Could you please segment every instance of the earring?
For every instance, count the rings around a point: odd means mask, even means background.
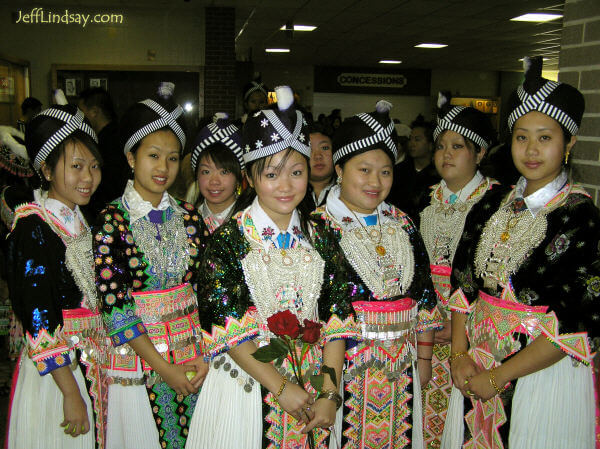
[[[342,175],[340,175],[337,179],[336,184],[339,186],[341,186],[342,180]]]
[[[236,193],[236,198],[240,196],[242,192],[242,188],[240,184],[238,184],[236,188],[235,195]]]
[[[570,151],[568,151],[565,153],[565,157],[564,164],[567,165],[568,163],[568,162]]]
[[[48,182],[50,182],[52,178],[50,177],[52,176],[47,176],[46,178]]]

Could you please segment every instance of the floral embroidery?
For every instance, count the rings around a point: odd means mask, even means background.
[[[465,271],[454,270],[455,277],[458,281],[458,284],[463,291],[467,293],[472,293],[476,291],[478,287],[473,278],[473,268],[469,265]]]
[[[299,227],[297,226],[293,226],[292,231],[295,236],[297,236],[301,238],[302,234],[302,233]]]
[[[539,300],[539,295],[533,290],[529,288],[526,288],[521,291],[519,295],[519,301],[524,304],[529,305],[533,304],[534,303]]]
[[[549,256],[550,260],[554,260],[562,254],[569,248],[570,244],[570,240],[567,235],[563,234],[556,236],[549,245],[545,248],[545,253]]]
[[[268,119],[264,118],[265,119],[261,120],[261,127],[265,128],[267,127],[269,123]]]
[[[274,133],[270,136],[272,141],[277,142],[280,138],[279,134],[275,133]]]
[[[59,211],[59,214],[66,224],[67,223],[72,223],[74,220],[73,213],[74,212],[65,206],[62,206]]]
[[[342,218],[342,222],[348,224],[353,222],[353,219],[347,216],[345,216]]]
[[[586,280],[587,288],[587,293],[592,296],[596,297],[600,296],[600,277],[598,276],[592,276]]]
[[[257,140],[255,143],[256,148],[259,149],[263,147],[264,146],[262,140]]]
[[[382,214],[387,217],[391,217],[392,216],[392,212],[391,211],[386,209],[382,211]]]
[[[262,232],[263,239],[266,240],[270,240],[274,235],[274,230],[269,226],[265,228],[264,228]]]

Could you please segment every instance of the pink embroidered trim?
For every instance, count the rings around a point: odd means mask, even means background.
[[[227,316],[225,326],[212,325],[212,333],[202,330],[204,349],[204,353],[206,357],[213,357],[232,348],[245,341],[255,337],[259,334],[259,328],[257,322],[255,309],[251,308],[244,314],[241,320]]]
[[[472,308],[462,290],[459,288],[451,295],[448,304],[451,311],[460,313],[467,314],[471,312]]]

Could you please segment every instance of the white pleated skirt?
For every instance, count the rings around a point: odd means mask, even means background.
[[[145,385],[133,385],[125,386],[118,384],[108,385],[107,425],[106,436],[106,449],[161,449],[158,430],[156,425]],[[141,379],[143,375],[139,361],[138,362],[137,370],[132,372],[116,371],[109,370],[108,375]]]
[[[262,405],[262,396],[259,382],[255,382],[251,392],[246,392],[237,379],[230,376],[231,370],[235,370],[239,373],[245,373],[229,356],[225,354],[225,362],[230,364],[230,370],[216,369],[211,366],[199,394],[194,413],[190,422],[189,433],[186,444],[186,449],[256,449],[262,447],[263,426]]]
[[[92,404],[85,384],[84,375],[78,366],[73,373],[87,408],[90,430],[87,434],[74,437],[64,434],[64,428],[59,426],[64,420],[63,405],[63,396],[50,373],[41,377],[35,365],[23,350],[19,362],[19,371],[12,402],[10,406],[10,417],[8,439],[8,449],[95,449],[95,424]]]
[[[581,364],[574,366],[570,357],[566,357],[547,368],[519,379],[516,386],[512,404],[508,447],[513,448],[544,449],[587,449],[595,447],[594,425],[595,421],[594,388],[591,368]],[[464,431],[464,423],[463,397],[459,390],[453,388],[441,445],[441,449],[458,449],[462,446]]]

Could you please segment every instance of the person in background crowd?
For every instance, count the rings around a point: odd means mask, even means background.
[[[335,175],[332,156],[332,144],[331,137],[327,135],[325,129],[316,123],[311,126],[310,137],[311,154],[310,157],[310,173],[308,194],[314,205],[310,208],[313,210],[324,203],[328,193],[335,182]]]
[[[104,206],[121,195],[126,185],[129,173],[129,168],[122,151],[122,147],[119,137],[119,131],[117,119],[112,100],[108,92],[101,87],[94,87],[82,91],[79,96],[78,106],[84,112],[85,116],[98,136],[98,145],[104,162],[102,182],[92,200],[86,209],[87,217],[95,217]]]
[[[102,314],[111,342],[108,375],[107,449],[152,449],[184,447],[199,388],[208,369],[203,360],[195,289],[197,268],[203,252],[204,238],[199,229],[199,218],[193,205],[175,199],[166,192],[177,176],[182,151],[186,142],[183,109],[172,100],[174,88],[173,83],[161,83],[157,97],[136,103],[126,111],[120,123],[123,149],[134,178],[129,180],[122,195],[107,205],[98,218],[94,243],[96,283],[102,307]]]
[[[191,164],[196,180],[195,184],[198,195],[193,202],[201,214],[207,232],[211,234],[237,211],[236,201],[240,200],[245,173],[245,165],[242,157],[241,136],[239,129],[224,113],[219,113],[221,117],[214,122],[209,124],[199,132],[191,154]]]
[[[241,128],[248,118],[257,112],[267,107],[268,103],[268,88],[260,80],[260,76],[256,76],[254,80],[244,86],[243,93],[243,100],[244,114],[236,125]]]
[[[432,161],[434,147],[433,134],[433,123],[425,121],[423,116],[419,115],[411,125],[411,132],[408,144],[408,157],[394,167],[394,183],[386,200],[405,212],[418,224],[419,213],[427,195],[429,194],[431,186],[439,182],[440,178]]]
[[[21,103],[21,110],[22,116],[17,122],[17,126],[20,132],[24,134],[27,123],[37,114],[42,111],[42,103],[36,98],[32,97],[28,97]]]
[[[494,131],[488,118],[474,108],[450,105],[449,97],[441,92],[438,103],[439,110],[434,135],[435,143],[434,164],[442,179],[440,183],[433,186],[428,204],[420,214],[420,231],[429,255],[432,279],[438,295],[438,307],[444,326],[443,330],[436,331],[432,365],[433,379],[424,390],[424,433],[426,447],[439,447],[444,426],[451,390],[450,366],[449,362],[451,329],[448,302],[452,289],[450,282],[454,254],[463,231],[469,233],[470,210],[482,200],[491,205],[489,214],[498,207],[507,190],[500,187],[496,181],[485,176],[478,170],[494,138]]]
[[[455,255],[451,283],[456,289],[449,302],[452,313],[452,352],[450,357],[453,382],[457,390],[453,390],[442,442],[442,448],[472,447],[475,443],[478,448],[586,449],[595,447],[598,441],[592,364],[599,342],[600,316],[597,309],[600,292],[600,212],[584,189],[569,179],[567,168],[585,108],[583,95],[571,85],[542,79],[542,57],[525,58],[525,81],[509,98],[510,112],[507,124],[512,134],[511,145],[513,160],[522,177],[487,221],[473,220],[474,232],[464,232]],[[463,397],[469,400],[463,418]]]
[[[397,147],[398,145],[398,157],[395,164],[399,164],[405,160],[408,149],[408,144],[410,137],[411,131],[410,127],[397,121],[399,119],[394,119],[396,133],[398,140]]]
[[[431,357],[433,346],[433,330],[442,324],[434,319],[437,299],[431,280],[427,255],[419,233],[405,213],[384,202],[392,183],[394,161],[397,157],[394,126],[389,117],[390,103],[380,100],[373,112],[359,114],[345,120],[334,137],[334,154],[338,183],[331,189],[325,205],[314,212],[313,217],[317,223],[315,239],[317,249],[325,261],[333,266],[335,274],[332,281],[342,286],[334,290],[335,310],[355,315],[354,333],[346,347],[347,367],[345,374],[344,448],[369,449],[384,447],[395,449],[423,446],[421,403],[421,385],[426,385],[431,375]]]
[[[100,365],[104,361],[104,330],[93,280],[92,235],[79,207],[87,204],[100,182],[102,159],[97,147],[97,137],[81,111],[72,105],[52,107],[41,112],[29,122],[25,138],[27,151],[35,169],[42,179],[42,187],[33,191],[12,192],[10,188],[3,192],[3,203],[13,210],[13,227],[7,238],[7,278],[13,310],[24,328],[26,344],[16,368],[16,380],[9,413],[8,448],[91,449],[104,444],[103,380]]]

